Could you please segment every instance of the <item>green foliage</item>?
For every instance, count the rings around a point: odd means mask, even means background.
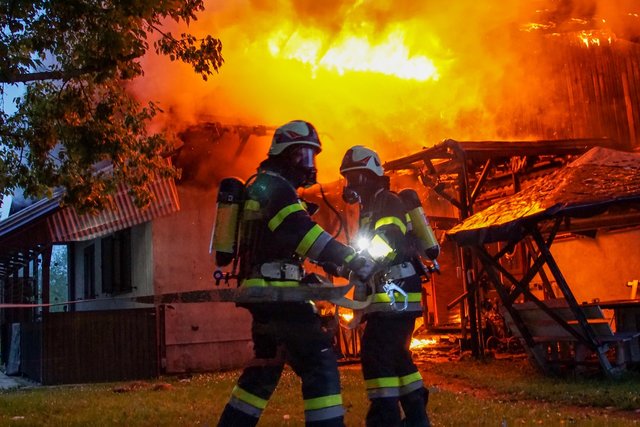
[[[463,362],[428,363],[421,371],[430,391],[428,410],[434,426],[537,426],[541,425],[624,426],[640,424],[633,411],[618,411],[622,406],[614,404],[611,408],[603,408],[611,399],[627,395],[628,387],[634,384],[637,390],[638,381],[626,384],[608,382],[580,383],[586,388],[591,388],[595,399],[588,403],[601,408],[576,407],[572,399],[566,400],[567,393],[578,392],[569,381],[560,381],[556,389],[545,392],[543,386],[537,397],[533,398],[528,393],[548,381],[519,363],[493,361],[489,363]],[[215,425],[239,375],[239,371],[195,375],[186,381],[171,376],[151,381],[141,381],[112,384],[93,384],[0,391],[0,425],[20,425],[39,426],[62,425],[136,426]],[[260,420],[259,426],[304,426],[304,414],[300,380],[290,369],[286,369]],[[341,367],[341,382],[346,426],[362,426],[369,405],[359,364]],[[464,378],[467,392],[447,391],[446,379],[459,380]],[[508,382],[517,393],[501,393]],[[493,380],[498,380],[503,384],[495,388],[488,384]],[[431,371],[437,371],[439,379],[435,382]],[[485,385],[478,385],[474,379]]]
[[[126,185],[139,207],[150,202],[149,182],[156,177],[177,177],[179,172],[165,160],[173,145],[167,135],[147,132],[148,122],[161,111],[156,104],[141,105],[126,91],[126,83],[144,74],[139,59],[149,51],[149,40],[154,37],[153,48],[157,52],[189,64],[205,79],[223,64],[221,41],[208,35],[200,40],[185,32],[177,39],[171,33],[162,31],[162,23],[168,20],[189,24],[203,8],[203,0],[33,0],[2,0],[0,4],[0,55],[0,82],[4,84],[26,84],[25,95],[16,100],[17,111],[11,114],[0,112],[0,194],[9,194],[17,187],[23,187],[26,195],[36,197],[50,196],[54,188],[61,187],[66,190],[65,202],[82,210],[101,210],[109,204],[109,197],[120,183]]]
[[[54,245],[53,247],[50,268],[50,303],[59,303],[69,300],[68,253],[68,249],[66,245]],[[50,312],[59,312],[64,311],[65,306],[61,305],[55,305],[49,308]]]

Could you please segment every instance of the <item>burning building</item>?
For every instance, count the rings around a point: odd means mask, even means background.
[[[296,117],[312,121],[319,128],[325,149],[319,157],[320,179],[327,184],[326,195],[347,218],[353,213],[339,201],[338,163],[345,149],[356,143],[367,145],[380,152],[397,190],[409,185],[419,190],[439,236],[457,221],[526,186],[528,181],[552,171],[593,146],[602,145],[623,149],[637,148],[639,81],[638,12],[630,2],[560,1],[533,1],[507,5],[463,3],[419,5],[400,2],[388,7],[377,2],[336,2],[319,8],[304,2],[282,2],[274,9],[263,8],[256,1],[237,6],[220,5],[221,14],[204,21],[227,34],[227,68],[215,82],[185,82],[188,104],[185,109],[183,98],[172,92],[164,98],[190,126],[185,134],[196,134],[185,145],[209,154],[225,148],[237,157],[222,169],[215,155],[196,156],[201,163],[196,169],[214,174],[249,176],[252,171],[234,172],[233,164],[254,167],[266,151],[267,139],[252,138],[245,142],[217,142],[217,134],[205,135],[202,130],[219,120],[243,124],[246,130],[257,124],[277,124]],[[457,309],[456,298],[465,293],[462,261],[454,242],[442,241],[451,247],[444,252],[443,276],[435,276],[427,321],[439,326],[458,324],[466,316]],[[423,147],[438,158],[436,181],[424,182],[425,173],[417,170]],[[464,149],[474,151],[473,158],[450,161],[455,155],[446,153],[448,147],[434,148],[448,137],[454,137]],[[148,78],[142,86],[159,97],[159,74]],[[323,226],[336,232],[341,226],[336,217],[327,211]],[[458,166],[468,169],[462,184],[458,184]],[[510,259],[515,269],[522,267],[520,253]],[[201,183],[215,186],[217,180],[211,175]],[[245,78],[227,82],[226,72]],[[453,199],[468,198],[462,206],[448,202]],[[465,187],[469,194],[458,197],[459,186]],[[208,167],[201,164],[206,156],[212,159]],[[155,58],[149,59],[153,69],[159,68]],[[305,195],[320,201],[318,192]],[[241,74],[228,71],[241,66]],[[205,114],[196,106],[206,106]]]
[[[214,263],[208,249],[218,183],[225,176],[249,177],[265,154],[273,128],[292,119],[310,120],[319,130],[324,150],[318,158],[319,181],[325,183],[329,199],[337,200],[339,162],[347,148],[355,144],[367,145],[379,152],[395,185],[417,187],[439,236],[462,219],[527,185],[527,180],[551,172],[590,147],[605,142],[618,148],[637,149],[640,143],[640,9],[632,0],[532,0],[513,2],[443,2],[336,0],[328,2],[247,0],[212,2],[190,29],[195,34],[213,33],[223,41],[225,62],[218,75],[205,82],[191,75],[191,71],[153,54],[144,59],[145,76],[130,88],[142,100],[158,101],[166,113],[153,125],[179,136],[173,160],[183,171],[175,190],[180,210],[130,226],[143,244],[134,250],[153,255],[137,259],[138,290],[130,289],[124,295],[142,295],[144,290],[157,294],[226,286],[213,278]],[[227,302],[163,306],[157,325],[157,370],[180,372],[229,368],[241,364],[249,353],[248,317]],[[447,248],[429,300],[432,325],[456,324],[469,313],[457,308],[456,297],[465,293],[463,256],[453,242],[443,241]],[[4,293],[26,261],[37,259],[50,244],[63,243],[84,254],[87,244],[72,239],[62,243],[37,237],[31,229],[28,247],[13,244],[24,230],[0,225],[3,267],[0,278]],[[450,138],[462,144],[475,141],[476,158],[456,157],[444,141]],[[505,141],[545,141],[545,152],[507,150]],[[87,279],[84,257],[78,255],[70,289],[82,289]],[[424,151],[441,156],[427,174],[424,170]],[[336,232],[340,225],[328,209],[323,226]],[[562,153],[560,141],[593,141]],[[96,297],[109,299],[113,295],[101,291],[101,278],[96,278]],[[52,212],[43,210],[34,213],[33,221]],[[32,316],[17,321],[31,324],[40,320]],[[459,189],[469,190],[460,206]],[[2,309],[4,327],[9,321],[6,309]]]

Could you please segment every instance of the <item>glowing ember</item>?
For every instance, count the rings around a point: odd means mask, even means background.
[[[613,34],[607,33],[603,31],[583,31],[578,34],[578,38],[584,43],[586,47],[593,46],[599,46],[603,43],[611,44],[613,40]]]
[[[410,348],[413,350],[422,348],[437,344],[437,341],[435,338],[430,338],[422,339],[412,338],[411,345],[410,343]]]
[[[349,322],[353,319],[354,315],[352,311],[341,311],[339,314],[339,315],[345,322]]]
[[[544,31],[553,29],[556,25],[552,23],[548,24],[536,23],[529,23],[524,25],[521,28],[522,30],[527,32],[540,31]]]
[[[340,40],[326,47],[324,42],[322,33],[309,30],[304,35],[297,31],[289,35],[281,31],[271,36],[268,43],[270,52],[273,56],[296,60],[312,66],[314,71],[321,68],[336,72],[341,75],[348,71],[365,72],[371,72],[394,76],[404,79],[422,81],[439,79],[439,74],[433,62],[424,55],[412,55],[404,43],[405,35],[401,29],[397,29],[388,33],[386,39],[379,43],[372,45],[367,37],[352,35],[345,36]]]

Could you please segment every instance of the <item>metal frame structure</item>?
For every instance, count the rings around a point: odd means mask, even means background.
[[[580,139],[517,141],[459,141],[447,139],[436,145],[411,155],[387,162],[383,166],[386,172],[411,170],[418,174],[422,184],[453,205],[458,211],[458,220],[463,221],[477,211],[491,204],[496,200],[518,192],[530,179],[546,175],[565,165],[568,161],[596,146],[623,150],[627,147],[609,138]],[[474,357],[479,358],[484,356],[479,288],[475,279],[478,275],[478,257],[483,252],[459,245],[464,293],[448,305],[461,304],[463,334],[466,334],[465,321],[469,323],[470,345]]]

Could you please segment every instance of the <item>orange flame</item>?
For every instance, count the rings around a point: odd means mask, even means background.
[[[341,310],[339,314],[339,315],[344,321],[348,323],[349,322],[354,318],[354,313],[351,311]]]
[[[423,348],[437,344],[437,340],[434,338],[427,338],[423,339],[414,338],[413,337],[410,345],[410,349],[414,350]]]
[[[612,44],[614,36],[613,34],[602,31],[581,31],[578,35],[579,40],[587,47],[594,46],[600,46],[605,43]]]
[[[209,121],[250,126],[261,125],[272,128],[294,119],[308,120],[317,127],[323,143],[323,152],[318,156],[319,182],[330,182],[337,179],[340,160],[350,145],[363,144],[377,150],[384,162],[410,154],[448,138],[462,140],[542,138],[537,129],[546,132],[556,128],[558,117],[564,117],[563,103],[553,101],[563,96],[566,77],[557,72],[564,59],[548,48],[547,34],[560,29],[550,24],[525,24],[538,20],[533,2],[395,2],[348,0],[324,2],[281,0],[277,2],[221,0],[207,3],[207,8],[188,29],[197,36],[209,34],[222,39],[225,62],[219,73],[205,82],[188,67],[151,54],[144,59],[145,76],[133,86],[141,101],[156,100],[166,113],[158,126],[172,127],[177,133],[189,125]],[[238,163],[253,169],[268,151],[270,135],[251,137]],[[614,42],[607,35],[595,32],[579,42],[589,46]],[[541,123],[528,127],[523,118],[531,116]],[[168,27],[170,31],[177,33],[187,29]],[[241,174],[226,167],[226,175]]]
[[[308,34],[303,34],[299,31],[289,34],[282,32],[274,33],[269,39],[268,43],[270,51],[273,56],[296,60],[311,65],[314,72],[320,67],[336,72],[341,75],[348,71],[370,72],[399,77],[403,79],[412,79],[417,81],[438,80],[439,74],[432,60],[422,55],[412,55],[404,42],[405,34],[400,27],[387,34],[386,39],[379,43],[371,44],[368,37],[350,34],[343,37],[337,42],[326,48],[323,40],[327,37],[319,31],[307,31]]]

